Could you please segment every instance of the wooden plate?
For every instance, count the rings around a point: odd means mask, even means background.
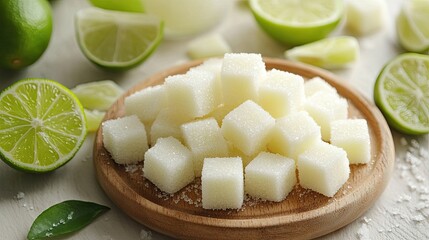
[[[201,196],[200,184],[197,180],[186,188],[172,196],[162,193],[151,183],[142,176],[141,164],[132,168],[119,165],[114,162],[104,147],[102,141],[102,128],[98,130],[94,145],[93,153],[96,176],[102,188],[116,205],[132,218],[154,230],[173,237],[183,239],[304,239],[318,237],[336,230],[350,223],[359,217],[373,204],[383,191],[392,173],[394,162],[394,147],[391,133],[385,120],[379,110],[354,89],[339,80],[333,75],[323,70],[308,66],[282,60],[265,58],[267,70],[274,68],[287,71],[301,75],[307,79],[319,75],[337,89],[340,94],[349,101],[349,117],[364,118],[368,121],[371,139],[372,157],[371,162],[365,165],[351,165],[351,175],[347,182],[332,199],[309,190],[302,189],[298,184],[283,202],[277,203],[246,199],[243,209],[237,210],[205,210],[200,206]],[[131,89],[112,106],[107,113],[104,120],[111,119],[124,116],[123,98],[136,91],[152,85],[161,84],[167,76],[186,72],[190,67],[200,64],[200,61],[194,61],[159,73],[140,83]]]

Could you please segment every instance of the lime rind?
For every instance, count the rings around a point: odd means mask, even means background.
[[[74,94],[68,89],[62,85],[54,81],[45,79],[25,79],[15,83],[3,91],[0,95],[0,123],[1,127],[0,134],[0,157],[9,165],[19,170],[31,172],[48,172],[54,170],[63,165],[73,158],[85,139],[86,135],[86,121],[83,108]],[[47,107],[42,106],[49,98],[51,102]],[[21,109],[27,113],[20,112],[18,116],[15,109]],[[29,94],[22,94],[25,89],[29,90]],[[38,105],[31,104],[31,102],[38,102]],[[11,102],[12,98],[16,101]],[[57,112],[56,116],[53,112]]]
[[[110,80],[101,80],[103,81],[98,81],[80,84],[71,90],[77,97],[84,108],[91,110],[100,110],[104,111],[108,109],[124,92],[124,90],[114,82]]]
[[[92,62],[101,67],[113,70],[126,70],[139,65],[150,56],[160,43],[163,37],[164,23],[155,16],[139,13],[124,12],[105,10],[94,8],[87,8],[77,12],[75,20],[76,29],[76,33],[80,47],[85,56]]]
[[[399,41],[402,46],[407,50],[413,52],[426,52],[429,48],[429,25],[427,24],[429,20],[429,15],[427,14],[429,10],[429,1],[425,0],[410,0],[405,3],[398,16],[396,22],[396,27]]]
[[[376,104],[383,113],[390,126],[402,133],[415,135],[429,133],[429,57],[425,55],[413,53],[406,53],[399,56],[387,64],[380,73],[376,81],[374,91],[374,99]]]

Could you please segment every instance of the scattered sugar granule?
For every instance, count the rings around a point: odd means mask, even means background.
[[[152,240],[152,233],[151,231],[142,229],[140,232],[140,240]]]
[[[407,146],[408,144],[407,140],[406,140],[403,136],[400,140],[401,145],[403,146]]]
[[[133,173],[137,171],[138,169],[139,171],[139,167],[135,164],[127,164],[129,165],[125,165],[125,171],[131,173]]]
[[[21,200],[24,199],[25,195],[25,193],[23,192],[19,192],[15,195],[15,199],[17,200]]]
[[[370,240],[369,231],[368,225],[366,223],[362,223],[361,227],[359,228],[357,232],[358,238],[360,240]]]
[[[421,222],[427,219],[421,214],[418,214],[418,215],[411,217],[411,221],[412,220],[416,222]]]

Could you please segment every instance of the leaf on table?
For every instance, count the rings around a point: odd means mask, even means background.
[[[68,200],[52,206],[44,211],[37,217],[33,223],[27,236],[27,239],[31,240],[40,239],[45,239],[59,236],[75,232],[83,228],[89,224],[100,215],[110,209],[109,207],[90,202],[75,200]]]

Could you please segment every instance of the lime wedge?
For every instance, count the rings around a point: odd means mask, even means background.
[[[93,132],[97,131],[105,115],[105,113],[104,111],[92,110],[84,109],[85,115],[86,115],[88,132]]]
[[[383,113],[390,126],[403,133],[410,134],[422,134],[429,133],[429,56],[415,53],[405,53],[395,58],[386,65],[379,74],[374,87],[374,101]]]
[[[163,32],[163,23],[157,17],[140,13],[136,13],[113,11],[94,8],[81,9],[76,13],[75,18],[77,38],[81,49],[84,54],[89,60],[102,67],[113,70],[125,70],[137,66],[150,56],[162,40]]]
[[[429,24],[428,26],[429,18],[429,0],[410,0],[404,2],[404,5],[400,13],[397,18],[396,26],[397,28],[397,32],[400,44],[407,50],[413,52],[423,52],[429,50]]]
[[[133,12],[144,12],[143,4],[142,0],[119,0],[121,1],[115,0],[89,0],[93,6],[105,9],[122,11]]]
[[[347,66],[357,60],[359,55],[359,46],[358,42],[354,37],[346,36],[342,36],[340,37],[335,37],[323,39],[315,42],[299,46],[286,51],[285,54],[286,57],[292,60],[298,61],[317,66],[324,68],[330,69],[341,68]]]
[[[92,110],[107,110],[124,92],[124,90],[114,82],[110,80],[99,81],[86,83],[77,85],[75,88],[71,89],[72,91],[77,97],[85,109],[86,108]]]
[[[79,101],[71,91],[55,81],[42,79],[25,79],[17,82],[1,92],[0,97],[0,155],[1,159],[11,166],[17,169],[32,172],[47,172],[56,169],[71,160],[85,139],[87,130],[83,108]]]
[[[292,46],[304,44],[321,39],[327,36],[331,31],[335,29],[343,16],[344,8],[343,0],[250,0],[250,6],[256,20],[262,28],[271,36],[284,44]]]

